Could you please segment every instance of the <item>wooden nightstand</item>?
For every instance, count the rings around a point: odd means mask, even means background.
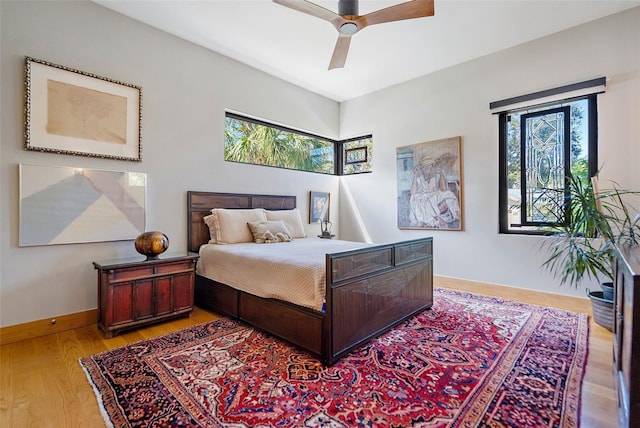
[[[121,259],[93,262],[94,267],[98,272],[98,325],[108,339],[123,330],[140,326],[179,316],[191,316],[194,302],[194,290],[195,268],[199,254],[186,252],[161,255],[157,260],[145,260],[144,256]]]

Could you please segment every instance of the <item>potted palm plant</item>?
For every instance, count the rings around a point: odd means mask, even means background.
[[[559,279],[561,284],[567,283],[576,287],[586,277],[605,281],[604,289],[611,287],[611,293],[587,291],[594,306],[594,318],[597,323],[611,329],[613,321],[612,287],[613,276],[612,263],[613,245],[618,244],[633,245],[639,243],[640,231],[639,216],[629,204],[629,200],[640,195],[639,192],[618,189],[614,184],[613,189],[601,190],[597,189],[597,176],[590,181],[584,181],[574,175],[569,176],[569,195],[565,198],[564,207],[565,219],[560,226],[553,227],[551,238],[543,241],[543,245],[549,252],[549,256],[542,266]]]

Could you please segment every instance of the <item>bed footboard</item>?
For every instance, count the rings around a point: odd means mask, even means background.
[[[432,237],[384,245],[378,245],[351,251],[326,255],[326,309],[324,313],[301,307],[280,300],[260,298],[232,288],[196,274],[196,304],[222,314],[237,318],[298,345],[320,359],[325,364],[330,365],[355,348],[423,310],[431,307],[433,303]]]
[[[398,324],[417,313],[432,306],[433,302],[432,237],[365,248],[352,251],[326,255],[327,301],[325,323],[325,339],[323,361],[330,365],[349,351]]]

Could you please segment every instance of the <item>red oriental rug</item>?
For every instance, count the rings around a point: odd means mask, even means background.
[[[588,328],[587,315],[528,305],[506,300],[436,288],[434,306],[355,351],[328,368],[295,347],[236,321],[223,319],[80,359],[81,364],[94,388],[106,423],[115,427],[187,426],[210,427],[472,427],[579,427],[580,394],[587,356]]]

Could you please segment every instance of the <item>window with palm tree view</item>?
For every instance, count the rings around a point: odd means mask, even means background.
[[[344,175],[371,172],[372,135],[338,141],[273,124],[263,121],[227,112],[225,128],[225,160],[230,161],[334,175]]]
[[[565,210],[570,197],[569,180],[579,180],[583,186],[590,186],[590,178],[597,173],[597,115],[596,94],[522,110],[513,110],[501,113],[499,117],[500,129],[500,233],[546,233],[568,221]]]

